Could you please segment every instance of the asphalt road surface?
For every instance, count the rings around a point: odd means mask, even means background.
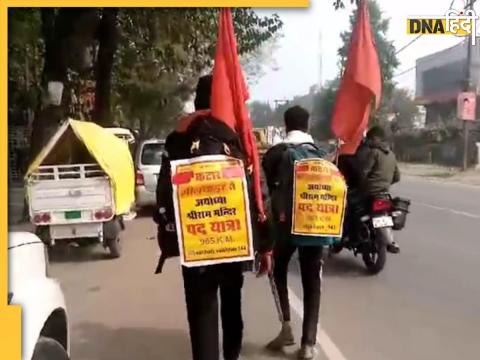
[[[366,275],[361,259],[346,251],[326,260],[323,289],[318,351],[318,359],[339,360],[425,360],[480,359],[480,269],[480,189],[408,179],[394,189],[393,193],[411,198],[413,203],[406,230],[395,234],[401,246],[401,254],[389,256],[385,270],[377,276]],[[183,288],[177,260],[168,260],[164,274],[153,275],[158,250],[154,237],[156,229],[149,218],[139,218],[129,223],[124,236],[124,256],[118,260],[106,260],[102,249],[88,250],[84,249],[54,250],[51,261],[51,275],[59,279],[66,294],[71,324],[72,360],[190,360],[189,338],[183,298]],[[284,355],[272,355],[263,350],[264,344],[277,333],[279,326],[267,279],[247,278],[244,294],[245,338],[244,359],[293,358],[294,347]],[[295,328],[299,339],[302,294],[297,262],[292,260],[290,282]]]

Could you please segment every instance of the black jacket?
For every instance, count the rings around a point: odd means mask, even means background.
[[[262,162],[262,166],[269,192],[271,193],[273,189],[277,186],[281,175],[281,171],[280,166],[284,153],[288,146],[288,145],[284,143],[280,143],[270,148],[266,153],[263,158]]]

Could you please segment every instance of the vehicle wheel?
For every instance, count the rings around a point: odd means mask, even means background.
[[[365,264],[369,273],[373,274],[377,274],[382,271],[384,267],[386,262],[387,252],[386,245],[382,243],[377,245],[372,249],[366,250],[362,253],[362,257]]]
[[[31,360],[69,360],[69,357],[66,351],[61,344],[54,339],[45,337],[40,337],[35,347],[33,355]]]
[[[110,254],[112,258],[120,258],[121,254],[121,247],[120,236],[118,236],[115,238],[107,239],[107,247],[109,248]]]

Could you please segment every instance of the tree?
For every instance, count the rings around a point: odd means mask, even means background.
[[[30,124],[33,119],[33,115],[39,101],[40,89],[39,85],[41,76],[43,48],[43,44],[40,37],[41,27],[40,13],[34,9],[11,8],[9,11],[8,62],[8,86],[9,90],[8,103],[9,122],[24,124]]]
[[[135,123],[148,121],[141,132],[147,134],[170,127],[172,122],[192,93],[198,76],[211,70],[216,42],[218,9],[189,9],[143,8],[141,9],[123,9],[119,17],[121,34],[117,58],[114,68],[114,95],[117,106],[124,107],[121,112]],[[240,53],[258,64],[261,60],[259,48],[277,34],[282,24],[278,16],[266,17],[258,17],[252,9],[235,9],[233,13],[235,29]],[[259,76],[257,68],[252,66],[251,76]],[[150,112],[155,120],[147,120]]]
[[[276,32],[270,39],[266,41],[255,50],[247,53],[242,56],[240,61],[248,82],[251,86],[257,83],[259,79],[265,75],[267,69],[278,71],[278,66],[276,60],[273,55],[278,48],[278,42],[281,37],[280,33]]]
[[[250,114],[251,119],[255,127],[264,127],[274,125],[274,113],[268,102],[255,101],[249,104]]]
[[[41,90],[41,99],[38,104],[32,126],[31,145],[30,152],[31,157],[35,156],[55,130],[60,122],[67,116],[72,114],[76,84],[72,79],[78,79],[82,74],[90,70],[91,64],[87,55],[87,49],[93,42],[99,20],[99,13],[97,8],[40,8],[40,12],[41,22],[41,33],[44,46],[43,69],[39,86]],[[48,90],[48,85],[53,82],[58,82],[64,85],[61,95],[61,101],[59,105],[53,101]]]
[[[193,89],[195,78],[211,68],[216,40],[218,9],[130,8],[43,8],[39,9],[10,9],[10,32],[14,34],[9,43],[9,89],[16,89],[10,99],[23,99],[18,104],[28,102],[23,108],[36,109],[32,125],[31,156],[36,154],[62,121],[68,116],[94,121],[104,126],[112,125],[116,114],[130,116],[138,122],[146,121],[144,129],[168,124],[160,114],[178,113]],[[262,61],[263,57],[255,53],[261,45],[270,40],[280,29],[282,24],[278,16],[260,17],[252,9],[242,8],[233,10],[234,20],[240,55],[251,54],[250,64]],[[51,81],[63,83],[62,99],[59,105],[53,104],[49,96],[48,85]],[[84,105],[83,91],[92,84],[95,102],[91,108]],[[140,97],[150,99],[141,110],[138,105]],[[21,107],[10,101],[12,114]],[[254,65],[251,73],[254,77],[260,73]],[[116,112],[110,113],[113,105]]]
[[[333,136],[331,130],[331,119],[337,91],[339,83],[339,79],[337,78],[329,82],[316,94],[314,101],[314,105],[312,113],[312,132],[315,137],[321,140],[325,140],[330,138]]]
[[[97,31],[97,36],[99,43],[98,57],[95,70],[95,100],[93,114],[93,118],[95,122],[101,125],[111,125],[113,121],[111,111],[111,96],[112,76],[114,61],[114,56],[118,46],[119,36],[119,32],[117,24],[119,8],[103,8],[102,15]]]
[[[392,123],[394,132],[400,130],[404,130],[413,129],[415,121],[419,113],[417,106],[414,101],[414,100],[408,89],[399,89],[395,88],[393,92],[390,102],[389,106],[390,110],[394,115],[393,124]]]

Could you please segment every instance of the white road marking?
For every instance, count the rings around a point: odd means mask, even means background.
[[[416,203],[416,204],[433,209],[443,211],[450,212],[454,214],[476,219],[480,219],[480,215],[474,214],[467,212],[462,211],[448,208],[442,207],[437,206],[425,203]]]
[[[324,330],[323,330],[319,323],[317,333],[317,341],[320,346],[328,359],[329,360],[347,360],[346,358]],[[290,304],[293,309],[299,317],[303,319],[303,303],[293,291],[289,287],[289,296]]]

